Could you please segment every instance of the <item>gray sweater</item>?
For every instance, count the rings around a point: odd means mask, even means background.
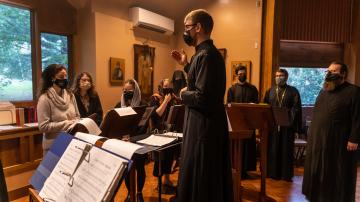
[[[48,151],[52,143],[57,136],[59,132],[67,131],[71,125],[75,123],[80,117],[76,102],[75,96],[73,94],[69,94],[65,89],[61,97],[55,92],[54,88],[50,88],[47,92],[41,95],[38,101],[37,107],[37,111],[39,127],[40,132],[43,132],[43,146],[44,154]]]

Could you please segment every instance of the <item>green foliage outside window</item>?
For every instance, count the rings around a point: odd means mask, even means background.
[[[31,34],[30,11],[28,10],[0,4],[0,101],[7,100],[32,100],[33,97],[32,92],[32,71],[31,48]]]
[[[289,74],[288,83],[288,84],[297,88],[299,92],[301,97],[302,105],[314,105],[317,97],[322,87],[326,69],[324,68],[315,68],[293,67],[286,67],[288,68],[280,67],[287,70]]]
[[[48,65],[53,64],[62,64],[66,66],[68,69],[68,41],[67,36],[45,33],[41,33],[41,43],[42,65],[42,69],[45,69]]]

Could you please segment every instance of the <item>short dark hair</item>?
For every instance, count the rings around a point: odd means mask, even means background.
[[[286,78],[288,78],[288,71],[285,69],[279,69],[275,72],[277,72],[285,74]]]
[[[206,34],[210,34],[212,31],[214,23],[212,18],[211,16],[206,10],[202,9],[198,9],[190,12],[186,15],[185,20],[190,20],[194,23],[192,24],[200,23]]]
[[[247,74],[247,68],[244,66],[240,64],[241,65],[237,65],[235,69],[235,74],[237,75],[240,70],[245,70]]]
[[[340,65],[340,73],[344,73],[346,76],[348,72],[348,68],[347,65],[342,62],[338,61],[334,61],[329,65]]]

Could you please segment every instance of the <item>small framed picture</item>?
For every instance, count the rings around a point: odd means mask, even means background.
[[[125,74],[125,60],[120,58],[115,58],[111,57],[110,59],[110,63],[109,80],[111,85],[123,85]]]

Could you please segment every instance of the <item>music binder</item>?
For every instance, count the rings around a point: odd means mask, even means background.
[[[113,145],[117,145],[121,140],[111,140],[109,144],[105,145],[108,140],[103,144],[101,148],[96,146],[93,143],[102,138],[98,136],[91,137],[92,144],[78,138],[65,133],[61,133],[57,138],[30,180],[31,185],[39,192],[40,197],[46,200],[66,201],[70,200],[69,196],[76,197],[81,197],[87,201],[109,201],[114,192],[116,185],[121,182],[125,174],[129,171],[131,164],[131,156],[136,149],[142,147],[137,145],[129,154],[125,157],[121,155],[119,150],[113,149]],[[85,190],[92,190],[91,183],[100,183],[100,186],[89,193],[82,192]],[[73,196],[76,190],[77,194]]]
[[[100,129],[97,125],[95,121],[91,118],[82,118],[79,120],[71,126],[69,128],[67,131],[69,134],[75,135],[75,133],[79,132],[88,133],[98,135],[102,134]]]
[[[103,136],[110,138],[120,138],[125,135],[131,135],[129,136],[135,135],[139,133],[139,131],[143,131],[148,121],[154,107],[139,106],[141,107],[131,107],[137,114],[131,114],[120,116],[118,112],[114,109],[107,112],[103,121],[100,127]]]

